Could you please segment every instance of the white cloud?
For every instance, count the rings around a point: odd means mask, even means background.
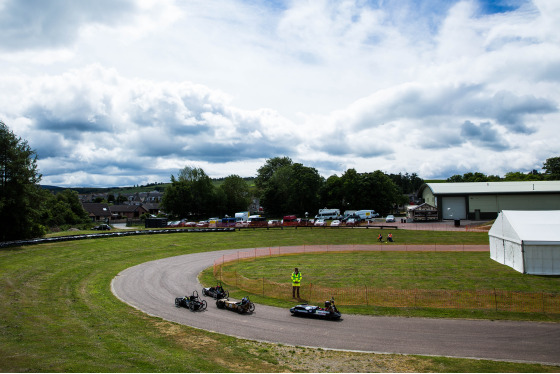
[[[262,1],[120,1],[114,7],[71,2],[38,3],[5,0],[0,18],[7,32],[0,38],[0,118],[38,150],[44,183],[67,185],[107,184],[117,185],[164,181],[188,163],[203,167],[209,175],[217,177],[232,174],[251,176],[269,157],[284,156],[317,168],[326,177],[354,166],[358,171],[416,172],[423,178],[443,177],[472,170],[495,174],[538,168],[546,158],[558,156],[558,111],[560,107],[560,5],[554,0],[490,3],[471,0],[449,2],[437,0],[369,3],[357,0],[268,2]]]

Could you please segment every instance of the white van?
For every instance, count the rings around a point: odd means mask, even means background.
[[[358,216],[361,220],[367,220],[379,217],[379,214],[377,213],[373,210],[359,210],[355,212],[354,215]]]
[[[326,209],[320,209],[318,213],[315,217],[317,219],[339,219],[340,217],[340,210],[338,209],[330,209],[324,208]]]

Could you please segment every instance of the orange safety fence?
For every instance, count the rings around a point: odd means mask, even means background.
[[[300,287],[300,297],[311,303],[321,303],[334,297],[338,305],[358,305],[388,307],[449,308],[458,309],[542,313],[560,313],[560,293],[528,292],[497,290],[433,290],[411,289],[382,289],[365,286],[333,288],[310,284]],[[419,245],[328,245],[256,248],[222,256],[214,261],[214,276],[225,283],[251,293],[281,299],[291,299],[292,289],[291,284],[274,282],[265,278],[250,279],[230,271],[224,271],[222,267],[223,263],[265,256],[273,256],[317,252],[364,251],[378,250],[413,251],[488,251],[488,246],[472,245]]]

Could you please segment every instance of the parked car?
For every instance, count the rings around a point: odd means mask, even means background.
[[[395,218],[394,215],[389,215],[387,216],[385,221],[388,222],[395,222]]]
[[[113,229],[107,224],[103,224],[93,227],[93,230],[109,230]]]
[[[207,227],[209,226],[209,222],[207,221],[201,221],[197,223],[196,226],[199,227]]]
[[[332,227],[339,227],[341,222],[339,221],[341,220],[333,220],[330,225]]]
[[[326,226],[326,221],[323,219],[316,219],[314,223],[314,226]]]
[[[348,218],[346,221],[346,226],[357,226],[359,221],[355,218]]]
[[[271,227],[275,227],[280,226],[282,225],[280,221],[278,220],[269,220],[268,222],[268,226]]]

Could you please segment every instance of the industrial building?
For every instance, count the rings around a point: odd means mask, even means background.
[[[524,210],[537,211],[560,210],[560,181],[529,181],[527,182],[475,182],[453,183],[426,183],[419,189],[418,196],[426,203],[437,208],[439,220],[444,220],[448,219],[459,220],[463,219],[478,220],[495,219],[502,210]]]

